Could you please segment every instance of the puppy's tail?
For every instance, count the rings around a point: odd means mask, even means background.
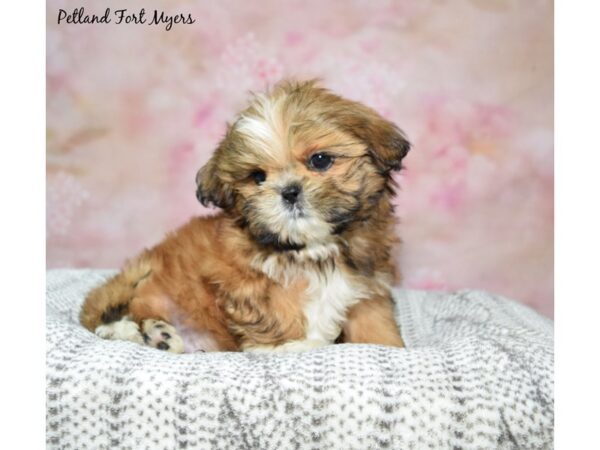
[[[128,314],[131,301],[139,284],[151,275],[152,269],[149,259],[145,257],[140,258],[126,265],[124,269],[118,274],[110,279],[104,284],[92,290],[87,296],[80,313],[80,321],[84,327],[93,332],[99,325],[106,324],[119,320]]]

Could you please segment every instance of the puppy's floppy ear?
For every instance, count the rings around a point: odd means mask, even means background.
[[[396,125],[382,117],[373,110],[357,103],[353,109],[350,117],[346,116],[347,123],[350,127],[349,131],[355,135],[369,146],[369,152],[371,156],[382,170],[386,174],[392,171],[400,170],[402,160],[410,150],[411,146],[404,133]]]
[[[231,188],[221,180],[217,166],[217,160],[218,154],[214,154],[211,158],[197,173],[196,178],[196,183],[197,187],[196,196],[202,205],[207,206],[211,204],[222,209],[229,209],[234,203],[234,194]]]
[[[370,135],[370,140],[371,144],[370,151],[373,157],[384,170],[386,172],[401,170],[401,162],[408,153],[411,147],[410,143],[405,136],[402,130],[392,123],[381,118],[379,121],[374,123]]]

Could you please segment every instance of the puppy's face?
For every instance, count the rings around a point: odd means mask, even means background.
[[[239,221],[259,244],[277,250],[295,250],[331,242],[355,222],[367,219],[382,196],[391,194],[390,171],[399,169],[401,160],[409,150],[409,144],[399,129],[365,106],[341,98],[308,82],[280,84],[267,94],[257,96],[232,125],[213,156],[197,175],[197,197],[205,205],[212,203],[224,209]]]

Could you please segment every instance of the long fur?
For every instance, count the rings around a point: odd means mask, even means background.
[[[392,198],[395,186],[391,173],[399,168],[411,145],[397,127],[363,105],[339,97],[311,82],[282,82],[268,92],[257,95],[229,128],[210,161],[197,173],[197,198],[205,205],[213,204],[224,211],[210,217],[196,218],[126,265],[121,273],[89,294],[81,312],[81,321],[90,331],[125,317],[141,325],[144,320],[157,319],[174,325],[182,334],[203,336],[204,350],[288,349],[301,350],[334,342],[338,338],[346,342],[364,342],[403,346],[394,318],[390,292],[396,272],[389,254],[395,242]],[[312,155],[325,152],[334,161],[328,170],[317,170],[310,165]],[[282,199],[282,190],[292,185],[300,190],[297,204],[289,205]]]

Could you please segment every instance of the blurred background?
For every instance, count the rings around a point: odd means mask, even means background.
[[[381,1],[234,0],[204,1],[187,0],[94,2],[82,0],[47,0],[47,267],[116,267],[194,215],[208,213],[195,199],[194,174],[210,155],[236,112],[245,105],[250,90],[260,90],[284,77],[321,77],[324,85],[349,98],[364,102],[403,128],[415,146],[405,161],[406,169],[398,177],[401,187],[397,199],[398,231],[404,242],[395,255],[402,269],[405,287],[424,289],[482,288],[514,298],[551,317],[553,313],[553,3],[545,0],[413,0]],[[137,12],[144,6],[149,16],[154,8],[170,14],[191,14],[196,21],[193,25],[175,24],[169,32],[162,26],[128,24],[56,25],[59,8],[70,11],[83,5],[88,13],[103,14],[106,7]]]

